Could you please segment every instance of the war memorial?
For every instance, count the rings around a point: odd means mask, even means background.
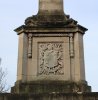
[[[11,89],[11,93],[8,93],[0,94],[0,100],[98,100],[98,93],[96,92],[92,92],[91,90],[91,86],[89,86],[85,78],[85,72],[84,55],[83,40],[83,36],[87,30],[86,28],[78,24],[78,22],[70,17],[70,16],[65,14],[64,12],[63,5],[63,0],[39,0],[39,9],[38,14],[27,18],[25,21],[25,24],[15,29],[15,31],[19,37],[18,57],[17,72],[17,79],[14,86]]]

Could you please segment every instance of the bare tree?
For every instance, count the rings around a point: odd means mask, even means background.
[[[5,72],[0,65],[0,94],[1,93],[3,93],[8,91],[7,84],[6,83],[6,79],[7,71],[5,69]],[[0,64],[1,66],[1,57],[0,59]]]

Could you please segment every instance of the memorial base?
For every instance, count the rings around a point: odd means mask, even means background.
[[[56,93],[54,92],[59,93],[66,93],[81,92],[91,92],[91,87],[86,84],[88,83],[84,82],[77,82],[79,83],[64,81],[35,81],[31,82],[25,83],[27,82],[23,83],[25,82],[16,82],[15,86],[13,88],[12,86],[11,92],[14,93],[32,93],[36,94],[43,93]]]
[[[98,92],[90,92],[86,93],[53,93],[47,94],[49,93],[45,94],[9,94],[11,93],[7,94],[0,94],[0,100],[98,100]]]

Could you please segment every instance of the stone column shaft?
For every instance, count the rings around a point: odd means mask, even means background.
[[[41,12],[41,14],[59,14],[63,13],[63,0],[39,0],[39,12]]]

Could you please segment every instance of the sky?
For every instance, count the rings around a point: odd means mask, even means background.
[[[7,84],[12,87],[14,84],[16,80],[17,70],[17,66],[18,48],[18,36],[16,32],[14,32],[14,29],[24,24],[25,19],[30,16],[37,14],[38,10],[38,0],[1,0],[0,3],[0,56],[2,59],[1,66],[4,70],[7,69],[7,73],[8,73],[6,77],[7,81]],[[87,28],[88,28],[88,30],[84,36],[84,48],[85,60],[85,64],[86,80],[91,87],[92,85],[92,91],[96,92],[97,91],[98,91],[98,51],[98,44],[97,46],[98,40],[98,0],[64,0],[64,10],[66,14],[70,15],[70,17],[78,21],[79,24]]]

